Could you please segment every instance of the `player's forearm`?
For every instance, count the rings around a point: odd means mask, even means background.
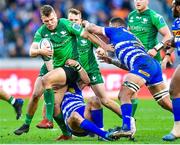
[[[38,49],[38,43],[34,42],[33,42],[30,48],[29,54],[31,57],[35,57],[39,55],[40,55],[40,53],[41,49]]]
[[[89,76],[88,75],[86,71],[82,68],[80,68],[82,69],[78,71],[81,79],[84,83],[85,84],[89,84],[90,82]]]
[[[92,34],[87,31],[84,31],[83,35],[81,36],[89,40],[94,43],[100,47],[104,49],[106,49],[107,44],[101,40],[101,39],[96,37],[96,36]]]
[[[30,49],[29,55],[32,57],[36,57],[40,55],[40,49]]]
[[[87,73],[81,65],[77,62],[75,62],[77,63],[73,66],[76,71],[78,71],[78,72],[83,83],[88,84],[90,83],[90,81],[89,77]],[[69,63],[68,61],[67,63]]]
[[[112,64],[122,69],[129,71],[129,69],[125,66],[121,64],[118,60],[112,60],[111,63]]]

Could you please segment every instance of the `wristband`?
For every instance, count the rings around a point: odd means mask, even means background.
[[[162,42],[158,43],[154,48],[158,53],[159,49],[160,51],[161,49],[164,45],[164,43]]]
[[[79,63],[74,66],[75,70],[79,72],[82,68],[80,64]]]
[[[171,53],[167,52],[166,55],[171,56]]]

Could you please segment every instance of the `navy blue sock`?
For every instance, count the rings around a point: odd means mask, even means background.
[[[93,123],[94,123],[98,126],[96,127],[103,128],[104,127],[103,122],[103,109],[101,108],[102,109],[95,110],[91,110],[91,116]]]
[[[175,122],[176,121],[180,121],[180,98],[176,98],[172,100],[173,109],[174,117]]]
[[[100,129],[92,122],[86,119],[80,124],[80,128],[86,131],[91,132],[97,134],[97,135],[103,137],[101,138],[106,138],[106,134],[107,132]]]
[[[122,115],[123,123],[122,128],[126,130],[130,130],[131,128],[130,124],[132,109],[132,104],[124,104],[122,105],[121,106]]]

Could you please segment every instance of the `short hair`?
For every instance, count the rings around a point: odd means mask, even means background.
[[[82,14],[81,13],[78,9],[72,8],[71,7],[68,11],[68,15],[70,13],[77,15],[80,15],[80,18]]]
[[[114,17],[112,18],[111,18],[109,22],[112,23],[117,23],[121,26],[126,26],[126,24],[124,20],[122,18],[118,17]]]
[[[176,5],[180,5],[180,0],[175,0],[172,2]]]
[[[40,12],[41,16],[47,16],[47,17],[53,12],[55,12],[53,7],[50,5],[44,5],[40,8]]]

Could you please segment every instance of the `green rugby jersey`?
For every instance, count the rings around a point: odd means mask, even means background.
[[[143,44],[147,52],[150,48],[151,50],[158,42],[157,38],[158,30],[162,28],[167,25],[162,16],[158,14],[154,11],[150,9],[148,9],[141,13],[140,13],[136,10],[132,11],[128,16],[128,26],[130,31],[138,37]],[[160,61],[161,60],[160,53],[158,53],[155,57],[156,59]]]
[[[81,64],[83,67],[87,72],[88,73],[93,72],[97,70],[97,71],[99,70],[97,62],[95,56],[93,52],[93,47],[98,47],[90,41],[81,37],[77,37],[77,46],[79,55],[79,59],[81,63]]]
[[[81,32],[82,34],[83,29],[81,26],[68,20],[69,19],[62,18],[58,20],[58,24],[56,28],[53,30],[52,31],[48,29],[45,25],[43,25],[39,28],[35,34],[33,42],[41,42],[39,41],[43,38],[49,38],[53,45],[54,54],[53,55],[53,64],[54,68],[60,67],[64,65],[67,59],[69,59],[69,58],[77,60],[79,57],[77,50],[77,45],[76,36],[80,36]]]

